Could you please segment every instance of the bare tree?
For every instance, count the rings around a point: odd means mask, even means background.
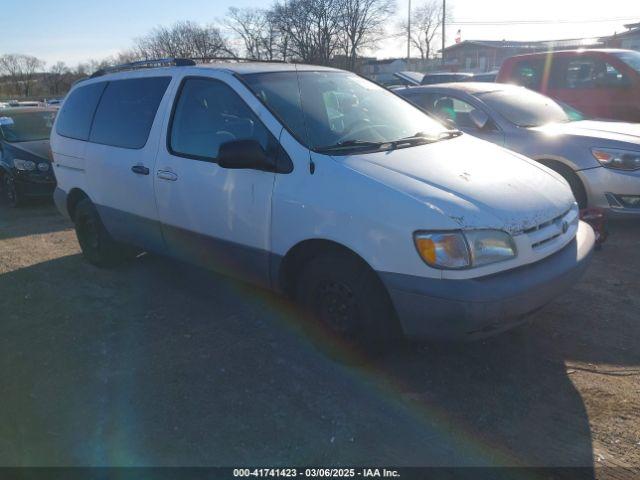
[[[44,77],[44,81],[48,95],[58,95],[68,89],[69,85],[69,79],[71,72],[70,70],[64,62],[58,61],[49,68]]]
[[[36,74],[44,68],[45,62],[33,56],[17,54],[7,54],[0,57],[0,71],[6,76],[13,87],[14,93],[27,97],[31,94],[32,88]]]
[[[225,55],[234,55],[227,42],[218,28],[212,25],[202,27],[194,22],[184,21],[177,23],[170,27],[158,27],[147,35],[136,40],[133,50],[129,54],[141,59],[157,59],[166,57],[179,58],[201,58]]]
[[[243,57],[259,60],[286,60],[288,47],[288,37],[280,28],[281,22],[279,22],[275,12],[271,10],[249,8],[239,9],[231,6],[226,17],[222,23],[237,35],[238,39],[243,45]]]
[[[347,59],[347,68],[355,70],[357,57],[360,51],[365,48],[372,48],[384,36],[384,23],[395,13],[395,0],[342,0],[341,4],[342,10],[342,47]]]
[[[290,0],[286,3],[273,5],[273,16],[278,19],[278,28],[288,37],[290,54],[304,62],[325,65],[329,64],[333,56],[340,46],[342,22],[342,0]]]
[[[415,47],[420,53],[421,59],[428,59],[434,57],[434,50],[438,39],[441,38],[441,30],[443,18],[443,8],[441,0],[426,0],[411,11],[411,34],[410,38],[411,46]],[[406,37],[408,33],[408,26],[406,20],[400,26],[401,31]],[[447,7],[447,18],[451,18],[451,11]]]

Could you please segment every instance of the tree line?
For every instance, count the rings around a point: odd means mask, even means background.
[[[390,34],[385,28],[396,12],[396,0],[276,0],[269,9],[231,7],[224,18],[215,23],[204,26],[191,21],[182,21],[169,26],[156,27],[147,34],[134,40],[131,47],[110,58],[94,60],[71,67],[60,61],[46,68],[43,61],[33,56],[18,54],[0,55],[0,97],[52,97],[64,94],[75,81],[109,65],[161,58],[202,58],[221,57],[289,61],[322,65],[330,65],[357,71],[359,59],[368,51],[372,51]],[[432,57],[442,20],[441,0],[424,0],[411,11],[412,25],[410,40],[422,59]],[[407,21],[397,24],[390,36],[400,37],[409,35]]]

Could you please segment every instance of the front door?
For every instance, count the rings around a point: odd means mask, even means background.
[[[549,91],[550,96],[558,99],[578,109],[589,117],[606,119],[629,120],[628,115],[631,86],[631,80],[625,73],[600,57],[593,55],[582,54],[574,57],[568,57],[558,61],[554,66],[553,82]]]
[[[222,79],[207,77],[186,77],[182,82],[166,129],[167,141],[161,146],[156,162],[155,179],[157,204],[164,238],[170,253],[178,258],[256,283],[268,285],[270,238],[271,202],[275,173],[248,169],[237,170],[221,168],[216,161],[220,145],[233,140],[255,139],[267,150],[280,132],[271,133],[247,104],[238,92]]]

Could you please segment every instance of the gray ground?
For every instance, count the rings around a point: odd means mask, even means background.
[[[98,270],[83,261],[72,229],[51,205],[36,205],[16,211],[0,206],[0,465],[337,465],[611,465],[621,467],[640,467],[640,222],[613,225],[610,241],[596,256],[583,282],[536,315],[532,324],[481,343],[461,345],[414,345],[371,363],[346,352],[347,362],[335,362],[320,350],[323,338],[302,333],[296,310],[279,297],[164,258],[145,256],[114,270]]]

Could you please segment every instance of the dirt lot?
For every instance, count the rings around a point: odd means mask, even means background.
[[[596,470],[598,476],[617,476],[640,464],[640,222],[614,225],[609,243],[596,256],[583,282],[536,315],[531,325],[480,343],[461,345],[413,345],[372,363],[353,356],[348,363],[335,362],[319,351],[318,341],[301,332],[295,309],[276,296],[167,259],[147,255],[115,270],[98,270],[83,261],[71,226],[49,205],[37,205],[15,211],[0,206],[0,465],[337,465],[607,465],[619,468]]]

